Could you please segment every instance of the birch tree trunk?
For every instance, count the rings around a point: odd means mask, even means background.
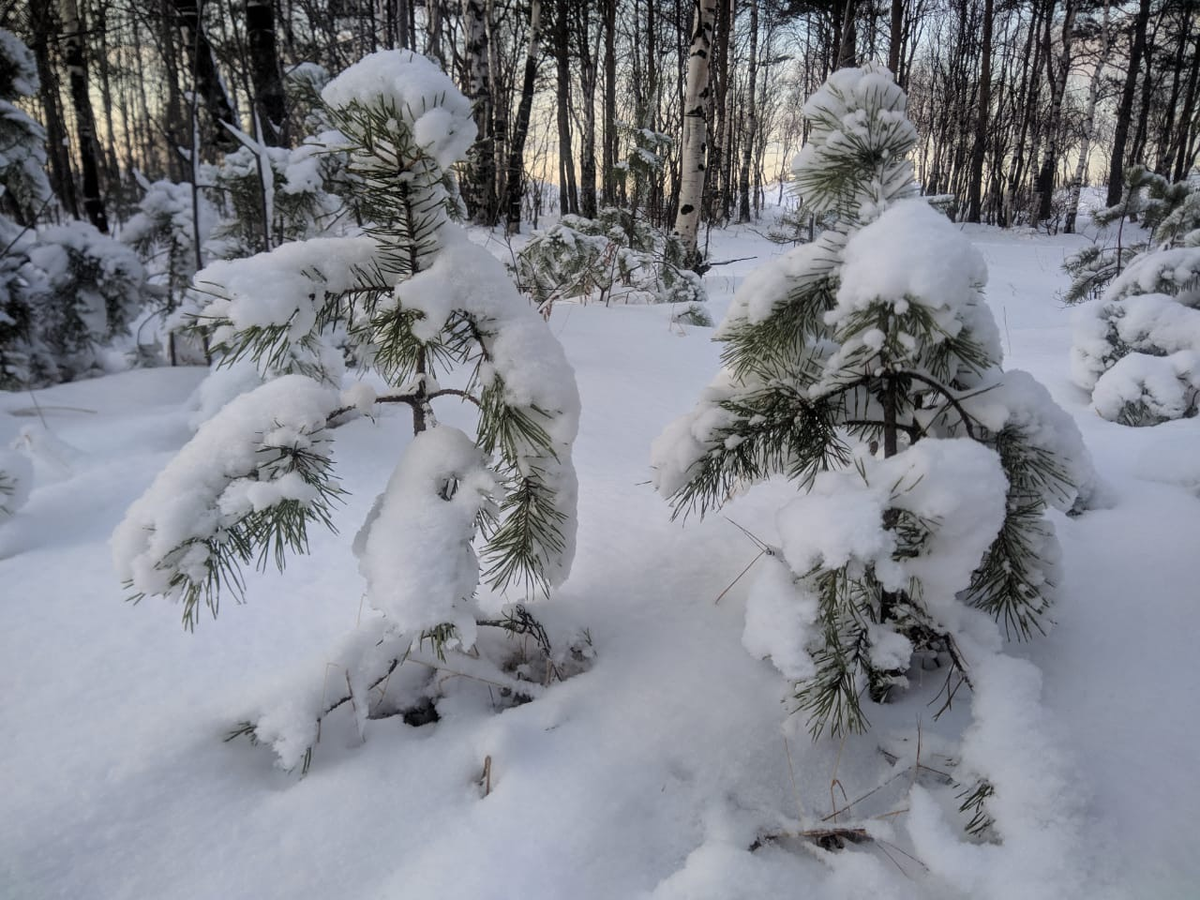
[[[490,60],[487,20],[487,9],[484,0],[463,0],[464,54],[467,95],[473,105],[473,116],[477,129],[476,141],[471,151],[465,196],[470,212],[476,223],[489,226],[495,224],[497,207],[495,187],[493,101],[491,89]]]
[[[1074,233],[1083,179],[1087,164],[1095,129],[1095,116],[1099,95],[1103,71],[1111,49],[1110,20],[1110,1],[1105,0],[1101,32],[1101,49],[1089,87],[1088,100],[1079,157],[1070,187],[1069,199],[1064,224],[1064,233]]]
[[[697,247],[701,204],[704,192],[707,131],[707,113],[709,96],[709,65],[717,0],[694,0],[694,15],[683,108],[683,132],[678,210],[675,222],[675,231],[682,243],[686,259],[690,265],[695,266],[700,262]]]
[[[74,108],[83,187],[83,206],[90,223],[103,233],[108,233],[108,223],[103,200],[101,196],[97,160],[99,153],[94,114],[91,105],[88,87],[87,69],[83,46],[83,28],[75,0],[61,0],[65,61],[69,77],[70,91]]]

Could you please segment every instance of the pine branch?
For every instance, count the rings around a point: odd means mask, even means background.
[[[734,418],[712,434],[708,442],[710,449],[695,465],[689,481],[671,498],[674,518],[697,510],[701,516],[721,505],[737,485],[756,483],[778,473],[807,485],[818,472],[844,465],[849,461],[849,449],[838,434],[838,408],[836,394],[811,401],[795,390],[781,385],[774,385],[719,404]]]

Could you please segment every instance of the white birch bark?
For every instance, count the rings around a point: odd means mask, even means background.
[[[1080,198],[1082,183],[1094,135],[1095,117],[1103,70],[1111,50],[1110,15],[1110,0],[1105,0],[1101,33],[1101,47],[1089,88],[1088,102],[1079,157],[1070,187],[1069,199],[1064,226],[1064,233],[1074,233]]]
[[[697,243],[704,186],[707,134],[707,114],[711,47],[716,11],[716,0],[694,0],[694,25],[688,62],[683,113],[683,138],[681,152],[681,175],[678,210],[674,229],[683,244],[687,259],[693,264],[698,261]]]

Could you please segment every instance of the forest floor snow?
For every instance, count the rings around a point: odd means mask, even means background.
[[[1200,887],[1200,856],[1194,849],[1200,710],[1195,649],[1200,537],[1200,419],[1135,430],[1101,420],[1067,378],[1070,316],[1059,301],[1062,258],[1084,240],[967,228],[991,268],[988,292],[1011,367],[1031,370],[1079,422],[1103,482],[1097,509],[1055,522],[1064,550],[1064,587],[1049,636],[1007,650],[1036,664],[1044,678],[1004,713],[1001,740],[1038,753],[1025,786],[1055,812],[1033,846],[1029,834],[1006,834],[1007,853],[940,835],[924,790],[894,760],[923,742],[927,766],[952,753],[970,718],[967,696],[934,723],[938,672],[877,718],[866,737],[812,743],[786,703],[786,686],[769,663],[751,658],[741,646],[746,570],[759,551],[741,529],[771,541],[773,513],[794,487],[764,484],[704,520],[676,521],[648,483],[648,445],[673,417],[687,410],[719,365],[709,328],[673,325],[667,307],[558,305],[549,321],[577,372],[584,407],[576,453],[580,487],[578,554],[572,576],[554,598],[535,610],[555,637],[585,629],[596,655],[590,668],[524,705],[495,713],[486,687],[447,675],[438,723],[412,728],[397,717],[370,721],[361,744],[350,717],[329,717],[306,778],[276,770],[266,749],[221,741],[245,707],[290,685],[329,677],[327,654],[360,617],[362,589],[349,543],[407,442],[408,418],[397,410],[344,425],[336,435],[337,470],[349,494],[334,518],[340,534],[316,533],[310,556],[293,559],[285,573],[250,573],[245,606],[229,601],[190,635],[179,626],[179,609],[153,599],[132,607],[113,575],[107,539],[127,508],[190,435],[185,402],[205,373],[197,368],[140,370],[37,392],[0,395],[0,427],[23,431],[37,471],[29,503],[0,533],[0,898],[522,898],[619,900],[657,898],[1195,897]],[[713,233],[712,258],[744,260],[713,269],[706,279],[718,321],[743,275],[783,249],[748,228]],[[868,823],[874,840],[829,852],[804,839],[759,840],[816,822],[865,795],[828,824]],[[442,418],[466,426],[466,414],[451,406]],[[480,785],[490,757],[490,794]]]

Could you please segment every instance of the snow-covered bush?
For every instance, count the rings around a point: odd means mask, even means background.
[[[38,81],[34,56],[12,33],[0,29],[0,244],[4,251],[0,259],[0,388],[36,385],[75,378],[101,366],[100,348],[127,330],[145,302],[145,271],[134,253],[86,223],[77,222],[37,229],[37,219],[53,198],[43,167],[45,160],[45,130],[11,101],[36,94]]]
[[[625,210],[605,207],[592,219],[567,214],[551,227],[536,232],[516,257],[514,272],[518,282],[543,309],[557,300],[640,303],[700,303],[707,299],[699,276],[684,266],[682,246],[674,235],[663,235]]]
[[[1099,213],[1101,222],[1117,221],[1120,228],[1126,215],[1137,212],[1149,234],[1148,242],[1100,250],[1088,249],[1066,265],[1075,278],[1067,299],[1095,298],[1076,311],[1071,363],[1073,380],[1091,393],[1098,414],[1109,420],[1140,427],[1196,414],[1200,396],[1200,191],[1190,181],[1172,184],[1140,167],[1132,167],[1127,173],[1123,203]]]
[[[135,249],[147,268],[147,285],[153,301],[158,305],[158,316],[167,335],[167,359],[172,364],[179,362],[201,363],[205,361],[204,348],[198,344],[181,346],[176,332],[186,324],[186,314],[197,306],[192,280],[216,221],[216,211],[200,191],[195,191],[190,183],[177,183],[161,180],[152,183],[138,177],[144,192],[135,213],[122,230],[122,240]],[[199,240],[195,237],[198,224]]]
[[[52,195],[43,166],[45,162],[45,133],[42,127],[11,101],[34,95],[39,86],[33,53],[10,32],[0,29],[0,245],[5,249],[0,258],[0,390],[22,386],[31,382],[35,371],[46,364],[34,340],[32,329],[35,313],[32,296],[40,281],[40,273],[29,263],[29,252],[36,242],[30,227]]]
[[[27,500],[32,486],[32,465],[28,459],[16,451],[0,446],[0,526],[12,518]]]
[[[625,125],[620,127],[620,132],[628,140],[629,153],[626,159],[616,164],[614,174],[622,183],[629,195],[631,214],[635,218],[648,201],[652,185],[661,181],[665,167],[665,159],[673,143],[670,135],[647,128],[641,128]]]
[[[131,248],[101,233],[88,222],[75,221],[63,225],[44,228],[38,232],[38,244],[29,252],[30,262],[42,272],[42,278],[35,296],[37,313],[34,329],[41,344],[51,349],[56,371],[43,373],[43,380],[69,380],[104,368],[99,351],[115,338],[125,335],[146,302],[145,269]]]
[[[738,292],[716,338],[724,343],[723,368],[692,411],[669,426],[653,447],[654,482],[680,513],[713,510],[744,486],[783,474],[803,489],[777,513],[779,540],[749,596],[744,644],[755,655],[768,656],[793,684],[795,706],[806,713],[813,736],[866,730],[869,706],[904,688],[913,655],[935,653],[965,681],[973,663],[1001,646],[1001,631],[1021,639],[1046,629],[1056,574],[1057,546],[1047,508],[1069,509],[1090,477],[1090,463],[1074,423],[1027,373],[1002,370],[997,328],[981,294],[988,275],[982,256],[944,216],[919,197],[907,156],[917,137],[905,113],[906,98],[885,68],[838,70],[806,104],[812,135],[796,162],[795,181],[811,209],[832,216],[836,226],[751,274]]]
[[[328,113],[343,137],[352,170],[368,189],[361,202],[370,213],[362,236],[297,241],[251,258],[214,263],[196,276],[216,294],[202,314],[215,326],[217,341],[233,355],[288,373],[235,400],[205,424],[129,512],[113,537],[115,566],[136,596],[157,595],[182,602],[185,625],[193,628],[203,604],[215,613],[220,591],[241,592],[241,566],[251,561],[284,563],[285,550],[304,551],[311,523],[326,522],[338,489],[332,466],[332,428],[345,418],[395,402],[412,409],[414,436],[354,543],[369,603],[382,617],[347,681],[354,707],[364,718],[375,702],[367,691],[428,644],[437,658],[475,647],[480,583],[533,598],[564,581],[574,553],[576,483],[570,455],[580,412],[573,372],[546,324],[513,287],[500,263],[449,218],[445,174],[469,149],[475,132],[469,103],[434,65],[409,51],[386,51],[369,56],[330,82],[322,92]],[[343,702],[312,691],[247,723],[240,731],[274,747],[285,767],[308,758],[318,722]],[[311,353],[324,325],[345,321],[356,357],[395,388],[381,395],[360,384],[340,394],[327,370],[313,364]],[[437,421],[432,405],[442,397],[478,407],[475,437]],[[465,373],[466,388],[441,388],[437,378],[451,369]]]
[[[34,96],[40,88],[35,59],[31,50],[9,31],[0,28],[0,186],[0,216],[7,217],[23,225],[32,224],[52,196],[44,168],[46,162],[44,129],[12,101]]]
[[[263,145],[242,134],[243,146],[225,156],[220,165],[203,167],[203,176],[210,192],[224,213],[212,233],[212,254],[223,259],[240,258],[288,242],[322,235],[341,205],[340,200],[326,191],[327,170],[337,164],[316,141],[308,141],[293,149]]]
[[[216,211],[202,193],[198,193],[199,209],[193,210],[193,185],[162,180],[151,183],[139,177],[143,193],[136,212],[124,226],[121,236],[123,241],[135,249],[143,259],[150,261],[148,267],[154,278],[165,286],[171,309],[175,307],[188,288],[197,268],[197,247],[196,224],[199,223],[199,244],[202,249],[215,225]]]
[[[1114,243],[1107,244],[1097,241],[1065,259],[1064,268],[1072,278],[1072,283],[1062,296],[1066,303],[1073,304],[1100,297],[1106,288],[1137,256],[1150,248],[1171,245],[1184,238],[1186,233],[1200,226],[1200,195],[1188,181],[1173,184],[1140,164],[1125,169],[1121,201],[1114,206],[1098,209],[1092,213],[1092,221],[1104,234],[1115,228]],[[1140,219],[1142,231],[1126,236],[1125,231],[1126,220]]]

